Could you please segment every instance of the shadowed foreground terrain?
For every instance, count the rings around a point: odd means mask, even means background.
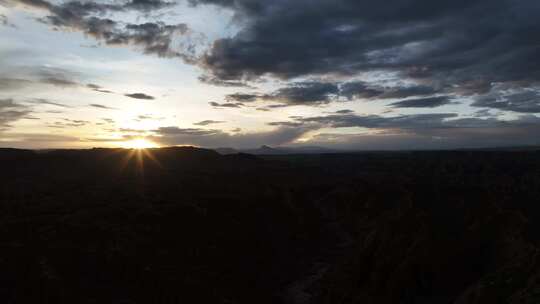
[[[214,151],[194,148],[164,148],[143,151],[116,149],[70,150],[39,152],[0,149],[0,303],[391,303],[540,303],[540,153],[532,151],[491,152],[420,152],[255,156],[244,154],[220,155]]]

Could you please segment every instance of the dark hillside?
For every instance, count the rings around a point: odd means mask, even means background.
[[[540,277],[540,153],[532,151],[500,152],[495,151],[423,152],[254,156],[246,154],[221,155],[211,150],[184,147],[143,150],[106,149],[49,151],[45,153],[17,150],[0,150],[1,173],[0,210],[0,297],[3,303],[468,303],[539,303]]]

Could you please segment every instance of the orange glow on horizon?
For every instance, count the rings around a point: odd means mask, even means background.
[[[142,149],[157,148],[160,146],[156,144],[143,138],[139,138],[131,140],[120,143],[120,146],[124,148],[141,150]]]

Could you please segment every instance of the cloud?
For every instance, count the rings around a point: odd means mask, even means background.
[[[261,96],[257,94],[235,93],[234,94],[230,94],[226,95],[225,100],[228,102],[241,102],[239,103],[253,102],[260,98]]]
[[[39,105],[50,105],[63,108],[71,108],[71,106],[64,104],[56,102],[51,101],[47,99],[41,98],[34,98],[36,99],[26,100],[25,103],[27,103]]]
[[[335,114],[324,116],[305,117],[295,118],[297,122],[316,124],[322,127],[344,128],[347,127],[375,128],[384,129],[420,129],[439,128],[447,126],[446,121],[447,119],[459,117],[454,113],[433,113],[431,114],[415,114],[390,117],[385,117],[377,115],[364,115],[366,116],[351,114]]]
[[[489,93],[485,95],[478,96],[471,106],[490,108],[521,113],[540,113],[540,92],[536,90],[520,90],[517,92],[502,92],[498,91]]]
[[[18,89],[23,88],[31,84],[32,82],[28,80],[19,78],[0,78],[0,90],[5,91],[17,90]]]
[[[216,108],[239,108],[243,106],[245,105],[241,103],[223,103],[213,102],[209,102],[210,105]]]
[[[44,147],[55,148],[53,147],[64,148],[73,144],[80,141],[80,139],[76,137],[72,136],[62,135],[43,133],[2,133],[2,140],[0,143],[4,146],[17,148],[18,147],[27,149],[30,148],[42,149]]]
[[[223,80],[216,77],[211,76],[207,75],[202,75],[198,77],[199,81],[206,84],[223,87],[242,87],[251,88],[251,86],[244,82],[240,81]]]
[[[0,14],[0,26],[4,26],[9,27],[16,28],[16,26],[14,24],[10,23],[8,17],[2,14]]]
[[[323,133],[313,136],[308,144],[344,149],[361,150],[422,150],[445,149],[476,148],[524,146],[535,145],[539,145],[540,141],[536,138],[530,136],[531,132],[536,132],[540,131],[539,126],[510,126],[503,129],[497,128],[483,128],[445,129],[435,129],[428,133],[405,132],[401,131],[373,133],[350,134],[328,133]]]
[[[290,106],[291,105],[283,104],[270,104],[272,105],[267,105],[263,107],[256,108],[256,110],[261,111],[270,111],[274,109],[282,108]]]
[[[109,90],[104,89],[100,86],[95,84],[87,84],[86,87],[94,91],[104,93],[114,94],[115,93]]]
[[[293,127],[299,127],[304,125],[304,123],[303,122],[287,121],[282,121],[278,122],[273,122],[267,123],[268,125],[272,126],[276,126]]]
[[[303,117],[294,116],[292,121],[272,122],[268,124],[277,128],[273,130],[253,133],[227,133],[221,130],[211,129],[167,127],[155,129],[149,139],[165,145],[189,144],[206,147],[229,147],[246,148],[264,145],[300,145],[298,139],[303,138],[302,144],[317,145],[354,149],[442,149],[455,148],[524,145],[540,144],[540,138],[530,135],[540,131],[540,118],[532,115],[521,116],[516,119],[503,121],[495,118],[463,118],[453,113],[432,113],[395,116],[387,117],[376,115],[333,114],[325,116]],[[331,128],[350,128],[353,127],[365,128],[371,131],[352,134],[317,132]]]
[[[257,147],[263,145],[285,145],[293,142],[310,130],[307,128],[293,128],[281,127],[271,131],[251,133],[238,133],[230,134],[220,130],[212,130],[192,128],[164,127],[153,131],[157,134],[149,137],[150,140],[163,145],[193,145],[212,148],[221,147],[250,148]]]
[[[277,102],[288,105],[316,105],[325,104],[337,98],[339,94],[339,89],[337,85],[333,83],[310,81],[312,82],[294,82],[284,87],[277,89],[269,94],[253,93],[236,93],[226,95],[225,100],[228,102],[234,102],[242,104],[258,101],[264,101]],[[284,107],[282,105],[262,107],[261,110],[269,110],[272,108]]]
[[[432,108],[450,104],[452,103],[452,99],[448,96],[439,96],[437,97],[433,97],[414,99],[409,99],[397,102],[392,103],[391,106],[395,108]]]
[[[428,0],[393,0],[389,3],[374,3],[366,1],[330,0],[273,2],[248,0],[225,1],[219,0],[191,0],[192,5],[212,4],[232,9],[236,14],[236,18],[244,21],[242,30],[235,36],[216,41],[208,55],[204,58],[203,65],[217,76],[226,79],[233,79],[270,74],[283,78],[288,78],[305,75],[334,73],[349,74],[357,71],[378,68],[388,68],[402,70],[423,67],[435,74],[459,69],[462,77],[471,70],[486,77],[503,78],[530,78],[525,68],[529,62],[538,63],[533,57],[537,48],[534,37],[540,30],[535,19],[539,16],[540,8],[536,0],[526,0],[517,2],[484,0],[472,1],[439,1],[436,5]],[[488,75],[488,71],[495,71],[498,66],[503,74],[495,73]],[[521,58],[504,56],[509,54],[522,54]],[[539,66],[535,65],[533,73],[537,75]],[[491,14],[481,14],[488,9]]]
[[[340,95],[350,100],[355,99],[398,99],[416,96],[423,96],[432,95],[437,93],[440,91],[433,87],[422,85],[399,86],[393,87],[383,87],[371,84],[361,81],[353,81],[351,82],[347,82],[340,85]]]
[[[185,23],[175,24],[166,24],[160,21],[137,24],[121,22],[102,17],[108,13],[115,12],[125,12],[133,10],[145,13],[173,5],[175,3],[156,0],[133,0],[123,4],[111,4],[91,1],[85,2],[74,1],[55,4],[42,0],[10,0],[10,2],[44,10],[51,14],[39,20],[58,29],[75,30],[80,31],[87,35],[108,45],[118,45],[133,46],[141,49],[143,53],[155,55],[162,57],[179,57],[187,61],[193,61],[193,57],[201,38],[193,34]]]
[[[204,120],[196,123],[194,123],[194,125],[199,126],[205,126],[213,124],[217,124],[224,123],[224,121],[208,120]]]
[[[41,84],[50,85],[63,88],[72,87],[77,87],[82,86],[75,80],[78,76],[76,73],[63,69],[47,67],[43,67],[18,67],[14,70],[7,69],[4,74],[9,76],[0,78],[0,89],[8,91],[21,89]]]
[[[51,85],[64,88],[73,87],[78,87],[82,85],[79,82],[75,80],[79,77],[78,73],[68,70],[60,68],[44,67],[30,67],[28,72],[30,73],[32,77],[38,77],[33,81],[39,83]]]
[[[162,9],[168,7],[173,6],[176,4],[173,2],[169,2],[158,0],[131,0],[124,5],[124,8],[137,10],[145,12]]]
[[[124,96],[136,99],[147,100],[154,100],[155,98],[155,97],[142,93],[132,93],[130,94],[124,94]]]
[[[86,86],[91,89],[100,89],[101,87],[101,86],[94,84],[87,84]]]
[[[500,120],[494,117],[481,118],[461,118],[452,113],[434,113],[432,114],[418,114],[387,117],[376,115],[354,115],[348,114],[308,117],[296,117],[292,122],[276,122],[271,125],[285,125],[301,127],[311,126],[313,129],[344,128],[356,127],[370,129],[370,132],[360,132],[356,134],[344,134],[337,132],[332,133],[326,132],[316,134],[310,139],[309,144],[337,147],[351,149],[365,149],[369,150],[386,149],[441,149],[470,148],[527,145],[540,145],[540,139],[534,135],[540,133],[540,118],[533,115],[525,115],[513,120]]]
[[[500,0],[451,1],[403,0],[375,3],[370,1],[330,0],[271,1],[255,0],[189,0],[192,5],[214,5],[231,10],[240,29],[235,35],[216,40],[199,62],[207,75],[225,81],[249,81],[267,77],[289,80],[310,78],[329,79],[336,76],[346,79],[354,76],[386,73],[397,75],[408,83],[416,81],[417,85],[387,89],[354,81],[341,87],[342,94],[348,98],[387,99],[402,99],[415,96],[429,96],[452,93],[462,97],[488,93],[493,83],[508,83],[537,84],[540,79],[540,49],[536,37],[540,36],[540,3],[535,0],[510,1]],[[526,100],[515,100],[524,105],[507,107],[502,102],[494,105],[502,109],[523,112],[537,111]],[[324,94],[318,98],[307,98],[304,102],[326,103]]]
[[[13,99],[0,99],[0,131],[5,130],[11,127],[10,124],[19,120],[25,117],[32,112],[28,107],[15,102]]]
[[[42,83],[50,84],[55,86],[64,87],[74,87],[79,85],[78,83],[68,80],[64,79],[54,78],[50,77],[52,78],[48,78],[42,79]]]
[[[99,104],[89,104],[90,107],[92,107],[101,109],[116,110],[116,108],[111,107]]]
[[[527,116],[522,116],[514,120],[499,120],[495,117],[483,118],[485,119],[475,117],[469,118],[464,118],[455,113],[429,113],[427,114],[415,114],[392,116],[368,115],[344,114],[334,114],[323,116],[302,117],[294,116],[292,122],[306,125],[310,125],[314,128],[345,128],[356,127],[369,129],[392,130],[414,130],[414,132],[430,132],[434,130],[446,130],[461,129],[502,128],[510,126],[540,125],[540,118],[533,115]],[[288,122],[278,122],[271,125],[284,125]]]
[[[107,3],[90,1],[71,1],[65,2],[60,5],[56,5],[50,2],[43,0],[8,0],[8,2],[43,9],[68,18],[69,16],[76,17],[87,16],[93,13],[98,14],[104,14],[112,12],[124,12],[132,10],[146,12],[157,10],[176,4],[173,2],[169,2],[158,0],[132,0],[118,4],[111,2]]]
[[[335,101],[340,101],[358,99],[376,100],[381,99],[396,99],[417,96],[426,96],[438,93],[440,91],[430,86],[418,85],[387,87],[383,87],[371,85],[365,82],[358,81],[341,83],[309,81],[310,82],[293,82],[268,94],[258,93],[236,93],[226,95],[225,100],[228,102],[240,102],[242,103],[260,101],[280,102],[281,104],[292,105],[310,105],[317,106]],[[434,102],[442,103],[442,98],[438,97],[428,97],[432,99],[425,98],[425,102],[431,100],[433,105]],[[265,107],[260,110],[269,110],[273,107]],[[418,99],[418,105],[422,104],[422,99]],[[277,108],[281,106],[273,106]]]
[[[339,110],[334,113],[341,114],[350,114],[355,112],[352,110],[346,109],[342,109],[344,110]]]
[[[72,120],[74,119],[63,118],[62,121],[57,121],[53,123],[49,123],[47,127],[54,128],[63,128],[76,127],[80,127],[85,126],[91,124],[91,122],[90,121],[82,120]]]
[[[4,74],[6,77],[0,77],[0,89],[4,91],[14,91],[24,89],[42,89],[38,86],[46,85],[49,86],[53,86],[61,88],[81,88],[85,87],[90,89],[99,91],[99,86],[93,84],[85,85],[79,83],[80,73],[70,70],[46,66],[16,66],[10,67],[10,63],[15,63],[16,58],[11,62],[2,67],[6,68]]]
[[[162,117],[157,117],[150,114],[145,114],[143,115],[138,115],[136,119],[135,119],[136,121],[149,120],[162,120],[166,118]]]
[[[316,82],[298,82],[279,89],[269,95],[264,96],[263,99],[267,100],[280,102],[293,105],[308,104],[308,105],[329,103],[333,98],[339,94],[339,89],[337,85],[332,83]]]

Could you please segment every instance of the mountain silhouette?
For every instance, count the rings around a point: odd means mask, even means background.
[[[336,154],[279,154],[257,155],[242,153],[223,155],[213,150],[190,147],[171,147],[145,150],[105,149],[41,151],[0,149],[0,163],[2,167],[0,199],[0,297],[7,303],[263,303],[439,303],[538,303],[540,235],[540,153],[536,151],[477,151],[346,153]],[[262,147],[258,151],[271,152],[278,148]]]

